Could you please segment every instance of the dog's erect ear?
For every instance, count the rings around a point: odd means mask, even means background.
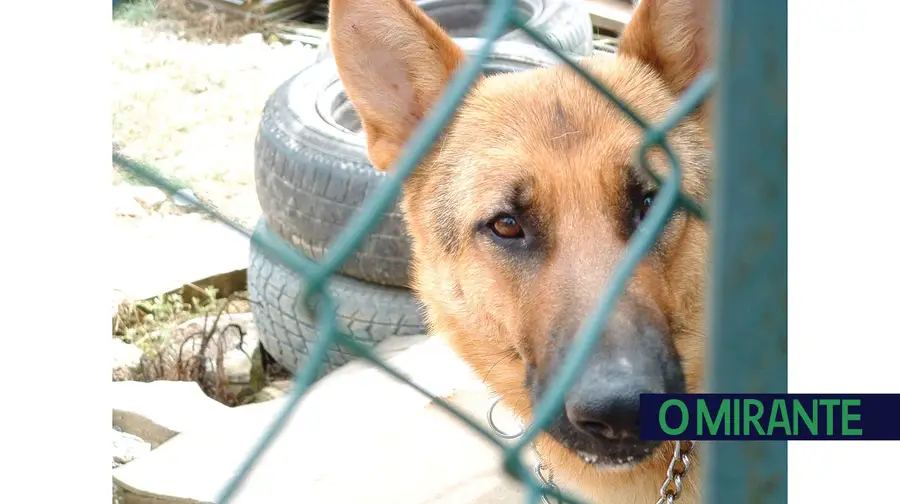
[[[375,167],[382,170],[390,168],[404,144],[429,109],[438,99],[455,71],[465,59],[464,53],[438,25],[428,17],[410,0],[331,0],[329,19],[332,47],[339,74],[350,100],[360,116],[368,140],[368,156]]]
[[[632,18],[624,30],[619,43],[619,54],[638,59],[657,70],[677,95],[684,91],[711,60],[713,44],[713,20],[719,3],[715,0],[641,0],[635,9]]]

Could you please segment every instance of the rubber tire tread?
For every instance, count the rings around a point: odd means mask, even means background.
[[[368,161],[364,146],[349,144],[337,136],[326,136],[328,127],[321,118],[316,117],[315,96],[320,91],[323,74],[328,78],[327,63],[317,63],[303,70],[280,86],[269,99],[264,107],[255,145],[255,175],[258,200],[271,230],[314,260],[320,260],[326,253],[331,242],[343,231],[365,201],[380,185],[385,178],[385,174],[372,168]],[[359,279],[384,285],[406,287],[409,281],[410,243],[399,209],[395,205],[341,266],[341,273]],[[288,94],[292,86],[304,86],[310,94],[299,106],[289,107]]]
[[[538,7],[538,12],[530,19],[528,26],[543,34],[554,47],[572,56],[581,57],[593,55],[593,23],[589,12],[583,3],[569,0],[530,0],[534,7]],[[540,45],[519,28],[500,37],[498,41],[517,42],[537,47]],[[417,0],[416,2],[427,14],[435,9],[447,9],[452,0]],[[327,32],[316,53],[316,61],[322,61],[333,57],[330,41],[330,36]],[[455,37],[458,35],[451,32],[451,36]],[[436,16],[431,17],[440,22]]]
[[[252,311],[260,336],[260,343],[276,362],[290,372],[295,373],[309,364],[309,354],[319,339],[315,322],[298,304],[298,299],[306,284],[303,277],[270,257],[252,241],[247,279]],[[421,310],[411,291],[402,288],[381,286],[335,274],[330,280],[327,290],[336,304],[337,329],[370,347],[391,336],[421,335],[426,333]],[[320,377],[352,360],[354,356],[337,345],[332,345],[319,371]]]
[[[267,223],[273,232],[313,259],[320,260],[326,253],[329,246],[354,218],[364,201],[374,193],[388,177],[384,173],[373,168],[368,159],[364,135],[337,128],[324,117],[318,103],[341,84],[333,60],[311,64],[276,89],[264,106],[255,145],[255,172],[257,196]],[[404,287],[409,285],[411,246],[399,208],[395,203],[341,266],[340,271],[344,275],[382,285]],[[497,42],[487,65],[497,71],[518,71],[552,65],[559,61],[546,50],[516,42]],[[477,39],[455,39],[468,54],[479,50],[482,42]]]

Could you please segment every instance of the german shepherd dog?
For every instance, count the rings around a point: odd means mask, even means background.
[[[431,331],[446,335],[455,350],[519,418],[529,421],[532,409],[543,397],[577,331],[603,291],[629,240],[653,203],[654,188],[632,161],[643,135],[639,127],[565,64],[548,68],[480,77],[435,146],[405,183],[401,205],[412,240],[414,289],[425,307]],[[564,409],[535,441],[535,448],[559,485],[587,499],[613,503],[656,502],[675,444],[639,440],[639,393],[701,392],[704,363],[704,291],[708,239],[705,223],[683,211],[671,217],[656,247],[636,269],[583,373],[565,398]],[[339,75],[367,133],[368,156],[376,168],[389,171],[410,136],[467,57],[451,38],[410,0],[330,0],[331,41]],[[616,58],[582,60],[580,64],[647,120],[659,124],[710,60],[710,0],[641,0],[621,37]],[[706,202],[711,178],[712,143],[704,104],[666,136],[683,167],[682,190],[700,204]],[[680,502],[699,501],[697,450],[691,454],[693,470],[685,481]],[[664,176],[670,172],[661,150],[654,149],[649,158],[652,167]]]

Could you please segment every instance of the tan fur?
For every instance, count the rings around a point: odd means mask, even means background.
[[[523,358],[545,366],[552,342],[546,336],[564,313],[587,316],[623,253],[627,239],[616,234],[616,210],[621,206],[624,171],[641,139],[641,130],[566,66],[483,78],[477,83],[442,138],[406,183],[402,205],[413,241],[414,287],[426,307],[431,331],[448,335],[455,349],[516,414],[529,420],[532,408],[525,385]],[[359,113],[367,135],[370,160],[378,169],[389,170],[408,138],[465,57],[446,34],[408,0],[331,0],[330,26],[336,62],[349,96]],[[645,118],[654,123],[662,120],[708,59],[708,0],[643,0],[622,37],[618,57],[608,66],[590,58],[581,63]],[[640,301],[665,321],[681,358],[689,392],[702,388],[704,349],[703,302],[707,240],[705,224],[679,213],[669,223],[657,254],[650,255],[639,267],[625,294]],[[564,487],[568,482],[583,495],[604,502],[654,502],[673,448],[666,443],[647,460],[628,470],[600,471],[588,466],[548,436],[538,438],[538,451]],[[488,216],[512,180],[523,181],[527,200],[536,207],[550,230],[545,257],[539,266],[523,268],[486,247],[470,232],[474,223]],[[707,197],[711,150],[705,107],[667,136],[684,167],[683,190],[702,203]],[[699,473],[696,464],[680,501],[690,503],[698,501]],[[652,163],[661,174],[669,172],[663,154],[653,150]],[[629,317],[629,305],[622,303],[613,315],[613,321]]]

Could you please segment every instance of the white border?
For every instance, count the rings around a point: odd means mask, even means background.
[[[69,1],[38,5],[32,2],[12,3],[3,7],[4,28],[0,32],[0,61],[3,87],[0,93],[0,218],[3,235],[1,246],[5,281],[0,289],[3,323],[0,374],[5,391],[0,422],[3,426],[4,502],[108,502],[111,494],[110,461],[110,415],[106,387],[110,380],[109,337],[109,291],[105,255],[115,252],[114,241],[108,237],[110,165],[109,36],[112,3]]]
[[[900,164],[897,160],[900,106],[896,73],[897,49],[897,2],[798,1],[789,2],[789,390],[793,393],[900,393],[898,362],[900,343],[897,315],[900,310],[900,249],[897,194],[900,186]],[[897,463],[891,451],[900,445],[891,442],[789,442],[789,500],[794,502],[853,503],[878,502],[889,498],[897,480]]]
[[[37,6],[27,2],[4,5],[5,30],[0,31],[4,88],[0,95],[0,121],[4,122],[0,144],[0,215],[5,236],[2,243],[6,283],[0,291],[5,331],[0,375],[4,384],[4,458],[8,465],[3,492],[12,502],[109,499],[109,413],[105,386],[110,378],[107,340],[109,293],[105,254],[115,253],[115,238],[107,235],[109,158],[108,37],[110,6],[101,2],[62,2]],[[790,3],[789,165],[790,169],[790,392],[899,392],[900,333],[896,317],[900,309],[900,268],[896,196],[900,183],[897,155],[900,109],[895,65],[898,10],[894,1],[858,4],[822,0]],[[813,500],[824,503],[875,502],[890,495],[897,477],[892,444],[869,442],[795,442],[790,444],[789,494],[794,502]]]

